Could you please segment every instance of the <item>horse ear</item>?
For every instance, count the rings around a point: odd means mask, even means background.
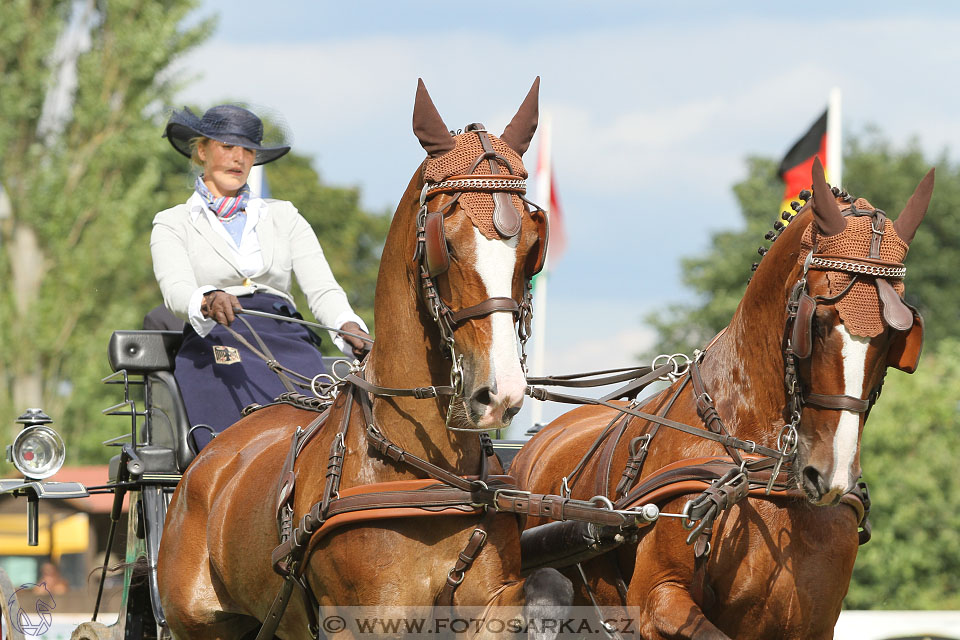
[[[413,117],[413,130],[422,146],[426,150],[429,157],[437,157],[446,153],[454,148],[455,142],[435,106],[427,91],[422,79],[418,79],[418,86],[416,94]]]
[[[931,199],[933,190],[935,169],[931,168],[921,181],[897,219],[893,223],[894,228],[900,238],[909,245],[913,238],[917,229],[927,210]]]
[[[504,142],[517,153],[522,156],[527,150],[538,125],[538,110],[540,77],[538,76],[535,80],[525,99],[514,117],[504,130],[500,138]]]
[[[818,156],[816,156],[813,163],[812,172],[813,196],[813,207],[815,222],[822,235],[827,236],[832,236],[842,232],[846,227],[846,223],[834,196],[825,179],[823,166]]]

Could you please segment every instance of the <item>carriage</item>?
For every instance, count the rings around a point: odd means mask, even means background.
[[[520,158],[536,128],[536,86],[499,140],[478,124],[452,137],[420,84],[413,128],[429,156],[407,188],[385,244],[377,292],[378,341],[367,360],[375,378],[350,362],[332,364],[329,385],[313,396],[286,394],[227,429],[192,466],[191,432],[171,371],[177,332],[117,331],[110,342],[111,384],[123,385],[124,401],[106,412],[130,418],[130,430],[110,466],[116,523],[124,494],[131,495],[124,599],[117,629],[84,622],[73,637],[164,637],[173,622],[179,635],[200,637],[203,630],[240,637],[317,635],[317,609],[375,599],[442,606],[525,606],[523,616],[543,615],[539,605],[569,606],[574,597],[558,568],[577,581],[576,602],[639,608],[643,637],[770,637],[788,628],[802,638],[831,634],[865,523],[868,499],[855,491],[860,428],[877,397],[887,365],[912,371],[919,356],[923,322],[891,285],[904,277],[901,261],[931,198],[931,172],[894,224],[872,206],[826,186],[820,164],[814,162],[812,194],[765,257],[728,332],[689,359],[676,357],[602,378],[624,385],[599,400],[551,392],[538,385],[583,386],[591,383],[569,377],[529,379],[522,375],[522,346],[530,326],[530,279],[543,265],[547,240],[546,215],[523,197]],[[538,399],[589,404],[548,426],[520,451],[509,476],[501,475],[487,432],[514,416],[524,392]],[[28,498],[29,516],[35,519],[38,501],[56,489],[82,496],[86,488],[18,480],[2,488]],[[791,615],[756,610],[766,588],[780,589]],[[844,303],[847,292],[878,294],[874,315]],[[636,401],[638,391],[664,376],[672,385],[650,401]],[[865,319],[880,327],[866,339],[851,338],[844,326]],[[403,387],[406,379],[431,379],[449,370],[450,386]],[[490,205],[491,217],[458,215],[472,198]],[[773,531],[806,536],[802,544],[771,543]],[[441,572],[409,580],[410,570],[446,563]],[[215,541],[204,533],[211,516],[224,527]],[[243,519],[224,516],[232,503],[246,506]],[[824,586],[825,561],[843,564]],[[377,550],[375,571],[357,548]],[[648,525],[669,514],[682,527]],[[778,569],[784,563],[805,569],[792,576]],[[178,533],[161,543],[164,522]],[[456,331],[469,323],[483,324],[484,331]],[[43,419],[35,414],[27,429],[43,429]],[[134,390],[143,387],[143,409],[138,411]],[[516,453],[515,443],[500,443],[505,456]],[[363,576],[362,582],[337,581],[344,574]],[[757,369],[740,371],[749,354]],[[249,473],[253,459],[270,463]],[[786,384],[770,386],[786,372]]]

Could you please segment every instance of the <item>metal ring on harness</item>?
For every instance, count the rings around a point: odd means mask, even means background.
[[[198,424],[191,427],[188,431],[186,436],[187,446],[195,456],[200,452],[193,434],[197,429],[206,429],[211,435],[211,440],[217,437],[217,433],[210,425],[204,424]]]

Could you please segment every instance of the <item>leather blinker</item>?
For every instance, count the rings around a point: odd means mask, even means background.
[[[522,219],[521,215],[517,210],[512,201],[510,194],[503,192],[497,192],[493,194],[494,203],[493,222],[496,231],[504,238],[511,238],[517,235],[521,229]]]
[[[805,292],[801,296],[798,303],[797,314],[794,322],[792,336],[792,346],[794,353],[798,358],[805,359],[810,357],[812,353],[812,322],[816,306],[816,300]]]
[[[430,276],[435,277],[447,271],[450,265],[450,260],[443,223],[445,218],[441,212],[427,213],[424,224],[424,242],[426,267]],[[549,228],[548,219],[544,211],[533,211],[533,217],[537,224],[538,238],[537,252],[528,260],[526,272],[527,277],[532,277],[541,271],[546,260],[549,237]]]
[[[891,328],[897,331],[905,331],[911,328],[914,322],[914,314],[887,280],[882,278],[876,278],[875,282],[878,293],[884,321]]]
[[[912,326],[906,331],[896,331],[889,347],[886,366],[895,368],[908,373],[913,373],[917,368],[923,345],[924,331],[922,316],[915,309],[911,309],[912,313]]]
[[[449,253],[447,247],[443,223],[444,219],[441,212],[427,213],[424,224],[425,256],[427,271],[432,278],[449,270]]]
[[[532,213],[533,218],[537,224],[538,238],[538,245],[534,260],[528,260],[527,276],[531,277],[539,273],[545,265],[549,240],[549,226],[548,217],[545,211],[537,210]]]

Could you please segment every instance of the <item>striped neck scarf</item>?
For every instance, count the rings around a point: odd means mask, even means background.
[[[237,215],[244,213],[250,196],[250,188],[246,183],[239,189],[235,197],[226,196],[217,198],[212,194],[203,181],[203,175],[196,177],[195,189],[207,205],[217,216],[223,222],[227,222],[233,220]]]

